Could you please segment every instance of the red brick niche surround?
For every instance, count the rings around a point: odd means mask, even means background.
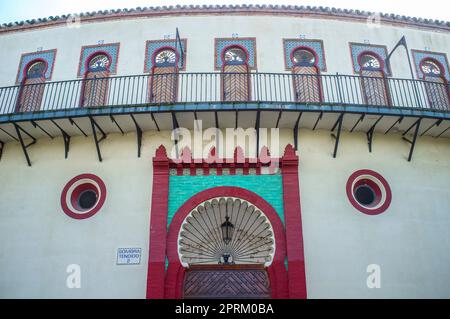
[[[182,205],[175,214],[168,230],[167,228],[169,177],[169,170],[175,168],[179,170],[190,168],[193,176],[196,169],[201,168],[207,175],[210,168],[216,168],[219,176],[219,169],[226,168],[230,169],[230,173],[238,167],[244,168],[244,174],[247,169],[256,168],[257,174],[261,172],[261,167],[270,165],[266,158],[270,155],[267,148],[262,149],[258,159],[242,159],[242,150],[236,148],[234,159],[220,160],[212,162],[199,159],[192,159],[190,151],[185,149],[179,161],[176,162],[168,158],[165,147],[161,145],[157,150],[153,162],[153,189],[150,222],[150,238],[146,295],[147,299],[182,298],[185,269],[179,261],[177,244],[179,231],[185,217],[195,208],[204,201],[221,196],[233,196],[246,200],[255,205],[263,211],[272,224],[276,240],[276,252],[272,264],[268,267],[268,271],[271,287],[272,298],[284,298],[303,299],[307,297],[303,244],[298,172],[298,157],[293,146],[288,144],[282,158],[271,158],[271,163],[278,163],[281,170],[283,186],[283,199],[286,228],[282,223],[274,208],[260,196],[244,188],[223,186],[205,190],[193,196]],[[167,272],[165,268],[166,256],[169,263]],[[288,269],[283,265],[287,256]]]

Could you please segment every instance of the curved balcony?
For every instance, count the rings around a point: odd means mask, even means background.
[[[98,157],[101,162],[99,143],[110,133],[136,132],[139,157],[142,141],[142,132],[148,130],[171,130],[179,127],[194,128],[194,120],[202,120],[203,127],[232,128],[236,127],[255,128],[258,135],[259,127],[292,129],[294,144],[297,149],[298,128],[330,130],[336,141],[333,156],[336,157],[341,130],[366,133],[370,152],[374,133],[402,133],[403,138],[411,144],[410,161],[417,136],[450,137],[449,85],[443,80],[429,81],[348,75],[324,75],[277,73],[168,73],[160,74],[93,78],[45,83],[42,78],[30,84],[0,88],[0,156],[5,142],[20,141],[29,165],[31,165],[26,149],[36,142],[36,138],[62,136],[64,140],[66,158],[69,150],[70,137],[76,135],[93,136],[97,147]],[[412,138],[407,139],[407,134],[413,134]]]
[[[0,88],[0,115],[6,115],[56,111],[68,111],[76,109],[157,106],[167,106],[166,110],[170,110],[170,105],[179,104],[251,104],[255,103],[272,104],[300,104],[311,107],[324,106],[335,106],[350,107],[356,106],[373,107],[380,109],[399,109],[420,110],[436,112],[449,112],[448,84],[418,80],[390,78],[367,77],[351,75],[326,75],[267,73],[179,73],[177,74],[166,74],[123,76],[73,80],[21,85]],[[223,105],[225,109],[230,107]]]

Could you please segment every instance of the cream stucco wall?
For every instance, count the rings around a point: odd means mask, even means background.
[[[412,163],[405,158],[409,148],[399,135],[375,135],[373,153],[368,153],[365,134],[342,132],[337,159],[331,157],[334,141],[326,131],[311,131],[302,129],[299,133],[299,172],[308,294],[310,298],[347,297],[379,298],[418,297],[450,297],[450,276],[448,272],[450,261],[450,214],[450,144],[448,139],[419,138]],[[34,165],[27,168],[19,143],[9,143],[0,163],[0,238],[2,245],[0,252],[0,297],[87,298],[145,298],[152,182],[152,157],[159,144],[171,145],[169,132],[145,132],[142,157],[136,158],[135,134],[110,135],[101,146],[104,162],[98,162],[92,137],[73,137],[69,159],[64,160],[62,139],[40,141],[29,149]],[[63,187],[71,178],[81,173],[92,173],[101,177],[106,184],[108,195],[103,209],[91,218],[83,220],[74,220],[65,215],[60,206],[60,195]],[[390,208],[381,215],[371,216],[360,213],[349,203],[345,193],[345,183],[352,172],[365,168],[375,170],[386,178],[392,190],[393,198]],[[142,247],[142,264],[134,266],[116,266],[116,252],[118,247]],[[66,266],[78,263],[81,267],[81,289],[66,288]],[[368,289],[366,266],[370,264],[381,265],[381,289]],[[280,133],[280,149],[292,141],[292,131],[285,130]]]
[[[304,17],[243,15],[205,15],[139,18],[100,22],[82,23],[80,28],[69,28],[65,25],[27,31],[0,34],[0,86],[14,85],[21,54],[35,51],[40,47],[44,49],[58,49],[54,71],[53,80],[70,80],[76,78],[82,45],[96,45],[100,40],[106,43],[120,42],[120,53],[118,65],[118,75],[142,74],[144,65],[145,45],[146,40],[158,40],[168,36],[174,37],[176,26],[180,31],[181,37],[187,38],[187,72],[214,72],[214,38],[231,37],[233,33],[241,37],[256,37],[258,68],[259,72],[284,72],[282,38],[297,38],[303,35],[308,39],[323,39],[328,70],[327,74],[352,74],[352,65],[349,50],[349,42],[355,42],[385,45],[391,50],[403,34],[407,39],[409,48],[422,50],[427,48],[431,51],[448,53],[450,49],[450,37],[449,33],[394,26],[383,24],[378,28],[369,28],[366,23],[329,19],[308,18]],[[410,78],[410,75],[404,52],[400,51],[392,57],[393,76]]]
[[[389,298],[407,297],[450,298],[450,235],[450,140],[419,137],[412,162],[405,160],[410,146],[397,135],[375,135],[372,154],[368,151],[365,134],[342,132],[337,159],[332,158],[334,142],[327,131],[301,129],[299,133],[299,171],[308,294],[310,298],[346,297]],[[68,160],[64,159],[62,138],[40,139],[29,150],[34,166],[27,167],[20,145],[14,141],[6,144],[0,163],[0,231],[0,297],[51,298],[145,298],[152,182],[152,157],[159,144],[171,147],[170,132],[145,131],[143,139],[142,157],[136,158],[136,136],[132,133],[124,135],[110,134],[101,145],[103,162],[99,163],[92,137],[72,136]],[[14,85],[21,54],[35,51],[39,47],[58,50],[52,80],[76,79],[81,47],[99,43],[121,42],[117,75],[143,74],[145,41],[163,39],[167,34],[173,37],[176,26],[187,41],[187,72],[214,72],[214,38],[231,37],[234,32],[240,37],[256,37],[258,72],[284,72],[282,39],[300,37],[324,40],[328,73],[353,74],[348,42],[368,42],[392,47],[404,34],[410,48],[450,53],[450,37],[448,33],[384,25],[379,28],[369,28],[363,23],[282,16],[218,16],[198,15],[132,19],[82,24],[79,29],[61,26],[35,30],[0,34],[0,87]],[[391,207],[383,214],[373,217],[360,213],[348,202],[344,187],[351,173],[362,168],[372,169],[383,175],[391,186],[393,197]],[[96,174],[104,180],[108,194],[102,210],[90,219],[74,220],[65,215],[60,206],[60,195],[65,184],[73,177],[82,173]],[[116,266],[116,252],[118,247],[139,247],[143,249],[141,264],[132,266]],[[81,289],[66,288],[66,266],[78,263],[81,267]],[[366,266],[377,263],[381,268],[381,289],[368,289]],[[402,51],[392,57],[393,77],[409,77],[409,69]],[[280,134],[280,155],[287,143],[293,143],[292,130],[283,130]]]

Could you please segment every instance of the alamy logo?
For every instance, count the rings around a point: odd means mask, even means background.
[[[81,19],[79,15],[75,14],[70,14],[67,19],[66,22],[67,27],[70,28],[80,28],[81,26]]]
[[[220,159],[232,160],[240,163],[245,161],[245,157],[233,159],[235,147],[239,146],[244,150],[257,153],[256,157],[259,155],[263,146],[267,146],[270,151],[270,157],[259,160],[265,164],[272,164],[276,165],[278,163],[271,163],[271,159],[279,157],[280,142],[279,137],[279,128],[260,128],[257,130],[253,128],[244,129],[240,127],[236,128],[228,128],[221,130],[213,127],[203,130],[201,120],[196,120],[194,123],[195,130],[190,130],[186,128],[179,128],[172,130],[171,138],[175,143],[171,150],[170,155],[175,161],[180,160],[180,152],[186,147],[193,150],[192,158],[198,159],[203,158],[207,163],[212,163]],[[210,152],[213,147],[216,151],[215,156],[210,156]],[[255,149],[259,145],[258,150]]]
[[[381,17],[380,13],[373,13],[369,15],[366,21],[368,27],[371,28],[380,28],[381,26]]]
[[[66,283],[67,288],[71,289],[76,288],[81,288],[81,267],[77,264],[71,264],[67,266],[66,271],[66,272],[70,274],[67,276]]]
[[[377,288],[381,288],[381,268],[379,265],[375,264],[369,264],[366,271],[370,274],[367,278],[366,283],[368,288],[370,289]]]

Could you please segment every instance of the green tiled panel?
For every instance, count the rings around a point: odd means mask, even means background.
[[[168,225],[170,225],[172,219],[179,207],[190,198],[196,194],[204,190],[220,186],[232,186],[244,188],[257,194],[266,200],[277,212],[284,225],[283,195],[282,190],[282,178],[281,174],[274,174],[272,175],[219,175],[197,176],[169,176],[169,196],[168,219]]]

